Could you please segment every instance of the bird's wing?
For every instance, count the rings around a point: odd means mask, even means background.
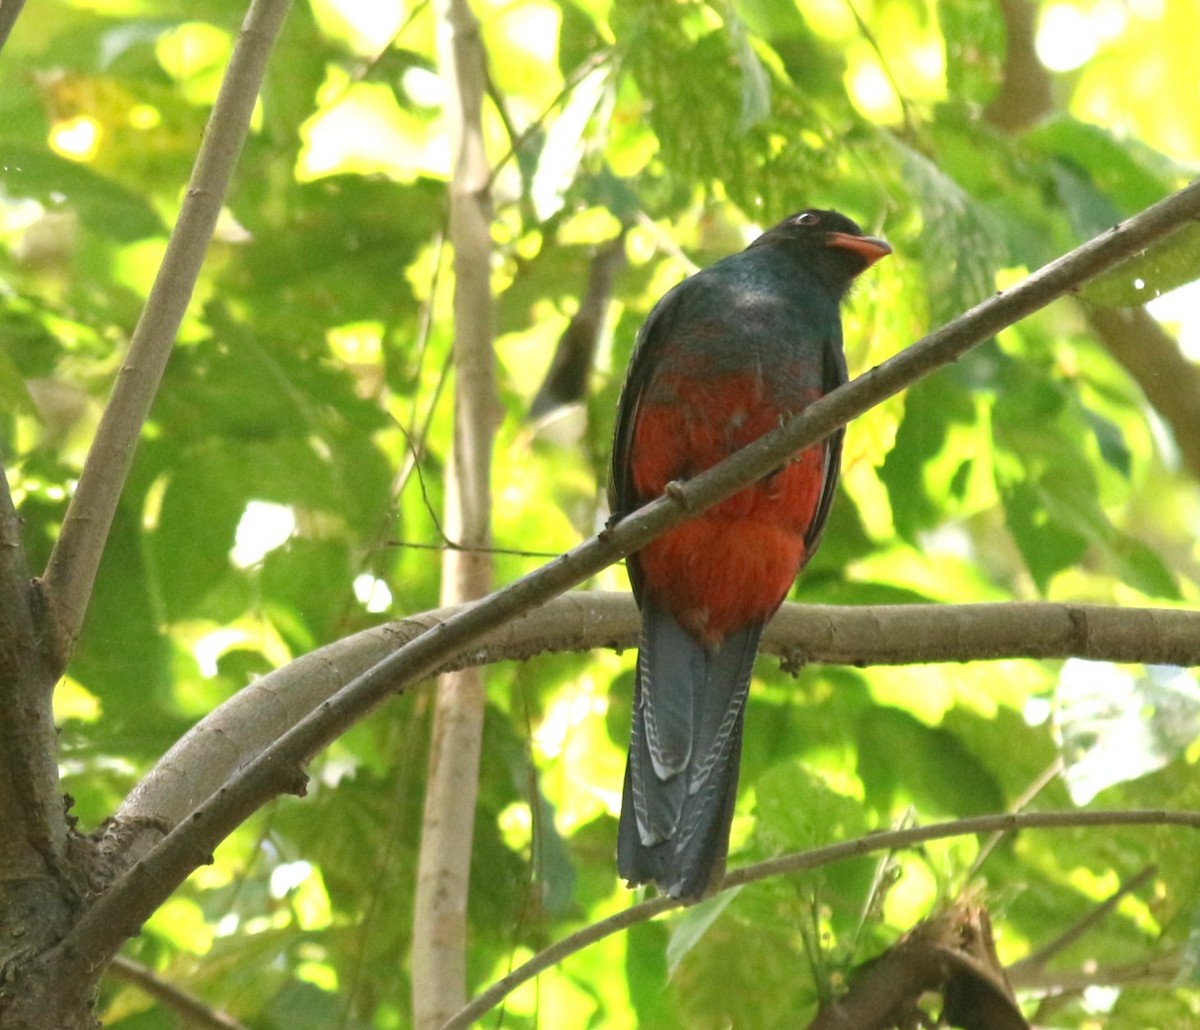
[[[844,428],[840,428],[828,436],[824,442],[825,473],[820,497],[811,522],[805,534],[805,561],[814,554],[819,544],[836,492],[844,434]],[[823,370],[822,395],[827,394],[845,383],[848,377],[840,324],[838,323],[831,339],[826,342],[823,351]]]
[[[618,404],[611,457],[608,498],[612,519],[617,520],[630,514],[649,499],[637,496],[633,481],[633,465],[630,452],[644,392],[652,377],[663,343],[670,337],[680,297],[689,281],[685,280],[662,297],[652,310],[639,332],[632,354]],[[636,558],[631,555],[627,562],[634,594],[640,601],[642,581]]]

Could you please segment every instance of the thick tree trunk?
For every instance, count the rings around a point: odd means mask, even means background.
[[[81,904],[81,876],[75,871],[69,852],[69,834],[57,772],[57,744],[52,711],[52,693],[55,681],[50,636],[40,589],[30,578],[20,536],[20,522],[13,504],[4,470],[0,466],[0,1027],[9,1030],[57,1026],[23,1003],[39,986],[28,958],[45,951],[66,932]]]
[[[129,863],[116,833],[85,839],[71,828],[58,776],[57,743],[52,704],[54,687],[79,635],[112,522],[142,430],[192,291],[252,114],[270,51],[291,0],[252,0],[216,103],[179,219],[73,495],[43,579],[31,580],[22,548],[20,526],[2,467],[0,471],[0,1030],[74,1030],[96,1026],[91,1004],[99,976],[131,930],[111,924],[104,945],[77,947],[71,938],[90,908]],[[0,1],[0,46],[22,6]]]

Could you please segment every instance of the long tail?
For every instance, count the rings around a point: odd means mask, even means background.
[[[729,635],[719,647],[705,648],[684,631],[669,613],[647,602],[643,606],[643,624],[637,671],[632,732],[618,836],[618,870],[631,885],[654,882],[671,897],[697,899],[723,874],[736,795],[746,697],[762,625],[758,623]]]

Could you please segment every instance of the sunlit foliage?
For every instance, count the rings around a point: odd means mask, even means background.
[[[944,320],[1184,183],[1200,161],[1196,60],[1200,5],[1184,1],[1046,0],[1029,44],[1053,74],[1043,110],[1016,128],[993,114],[1007,84],[1001,5],[910,0],[522,0],[479,4],[494,93],[485,118],[494,170],[498,366],[504,413],[494,463],[496,582],[510,581],[599,527],[614,400],[637,326],[664,289],[786,213],[811,204],[843,209],[888,238],[898,252],[857,288],[846,321],[851,372],[867,369]],[[450,431],[446,144],[429,3],[297,0],[274,58],[236,181],[123,500],[80,648],[58,696],[63,765],[81,824],[94,827],[186,728],[253,677],[360,628],[438,605],[441,481]],[[1200,246],[1193,234],[1169,256],[1048,309],[850,427],[843,484],[821,552],[795,590],[796,599],[848,604],[1045,599],[1194,607],[1200,598],[1200,504],[1178,440],[1096,333],[1086,305],[1139,302],[1196,277]],[[43,0],[29,5],[0,59],[0,443],[36,567],[42,565],[159,258],[243,11],[229,0]],[[1117,991],[1071,993],[1053,1013],[1055,1026],[1184,1026],[1194,1022],[1199,863],[1179,833],[1078,832],[1007,839],[985,857],[971,839],[756,887],[587,949],[509,999],[505,1027],[800,1026],[820,998],[942,901],[969,889],[988,899],[1006,962],[1046,944],[1151,862],[1158,875],[1060,957],[1063,968],[1164,963],[1170,973]],[[1189,673],[1026,661],[888,670],[807,667],[794,679],[763,659],[749,714],[732,856],[735,864],[900,823],[1005,810],[1062,760],[1033,805],[1197,806],[1197,682]],[[379,710],[316,761],[308,799],[280,801],[242,827],[126,950],[164,978],[255,1026],[389,1028],[408,1025],[407,955],[428,728],[425,694],[418,691]],[[630,903],[614,872],[615,819],[628,723],[633,658],[601,652],[492,667],[470,912],[472,984],[484,985],[553,939]],[[525,417],[558,339],[583,296],[595,250],[625,231],[628,263],[617,277],[585,404],[539,428]],[[100,999],[107,1025],[145,1030],[176,1025],[169,1011],[114,977]],[[1200,351],[1195,287],[1151,306],[1184,345]],[[619,568],[596,585],[624,588]]]

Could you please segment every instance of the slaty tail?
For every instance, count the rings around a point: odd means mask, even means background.
[[[618,869],[631,885],[652,882],[672,897],[696,899],[722,877],[736,794],[746,699],[762,624],[757,623],[729,634],[720,645],[708,648],[696,642],[666,610],[645,600],[635,691],[632,737],[618,835]]]

